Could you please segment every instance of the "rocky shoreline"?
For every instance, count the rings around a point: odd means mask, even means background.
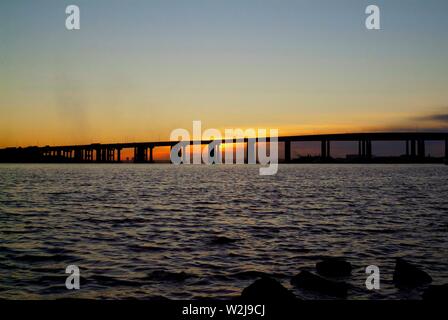
[[[347,282],[340,279],[350,277],[352,269],[351,263],[342,258],[328,258],[316,263],[316,272],[311,272],[304,269],[290,279],[290,283],[296,288],[302,291],[308,291],[340,299],[345,299],[352,288]],[[411,290],[420,287],[425,288],[421,297],[424,300],[434,301],[445,300],[448,298],[448,284],[438,285],[431,285],[432,277],[418,266],[412,264],[401,258],[397,258],[393,278],[394,285],[401,290]],[[301,300],[290,290],[285,287],[278,281],[269,276],[262,276],[243,290],[239,299],[247,301],[253,301],[271,303],[280,303],[297,302]]]

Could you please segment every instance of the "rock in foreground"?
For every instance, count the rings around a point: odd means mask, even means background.
[[[235,239],[223,236],[217,236],[213,238],[212,238],[210,242],[210,244],[217,245],[224,245],[231,244],[237,241],[237,239]]]
[[[345,297],[347,294],[348,286],[345,282],[341,282],[329,280],[319,276],[307,271],[302,271],[291,279],[291,284],[299,288],[314,291],[319,293],[333,296],[338,297]]]
[[[284,287],[277,281],[269,277],[264,277],[257,280],[253,283],[244,289],[241,294],[241,299],[249,301],[253,301],[269,303],[269,302],[286,303],[294,302],[298,301],[298,300],[293,293]]]
[[[350,262],[348,262],[342,258],[327,258],[322,261],[317,263],[316,266],[317,272],[322,275],[332,277],[338,277],[349,276],[352,270],[352,266]]]
[[[408,262],[401,258],[397,258],[393,278],[394,283],[399,287],[416,287],[423,284],[432,283],[432,278],[428,274],[416,266]]]

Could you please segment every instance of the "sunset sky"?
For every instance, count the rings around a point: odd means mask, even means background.
[[[35,0],[0,1],[0,146],[49,145],[166,140],[174,128],[192,128],[192,120],[201,120],[205,128],[278,128],[281,135],[307,133],[382,130],[442,130],[448,128],[448,0],[397,0],[377,1],[349,0],[139,0],[123,1],[107,0],[35,1]],[[365,28],[365,9],[368,4],[377,4],[381,9],[381,31],[370,31]],[[71,4],[79,5],[81,12],[81,31],[68,31],[65,27],[65,7]]]

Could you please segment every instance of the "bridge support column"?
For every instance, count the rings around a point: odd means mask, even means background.
[[[134,162],[137,163],[141,163],[145,162],[145,153],[146,147],[135,147],[134,150]]]
[[[76,162],[80,162],[82,158],[82,149],[75,149],[74,152],[74,161]]]
[[[153,148],[155,148],[151,146],[150,148],[149,146],[149,162],[152,163],[154,162],[153,155]]]
[[[290,163],[291,161],[291,141],[286,141],[284,142],[285,146],[285,161],[286,163]]]
[[[360,139],[358,142],[358,158],[362,158],[362,143]]]
[[[321,143],[321,157],[322,159],[326,159],[327,157],[327,145],[326,140],[322,140]]]
[[[418,156],[419,158],[424,159],[426,157],[425,150],[425,141],[423,140],[418,140]]]
[[[365,140],[361,140],[360,143],[361,141],[361,157],[363,160],[366,156],[366,144]]]
[[[256,164],[256,139],[254,138],[248,138],[246,143],[245,154],[245,163],[248,164]],[[250,152],[248,151],[251,150]]]
[[[409,157],[410,153],[409,155],[409,140],[406,140],[405,144],[406,142],[406,157]]]
[[[370,159],[372,156],[372,145],[371,140],[359,140],[358,145],[358,155],[360,159]]]
[[[416,155],[416,150],[415,146],[416,142],[415,140],[411,140],[411,157],[415,157]]]
[[[447,164],[448,166],[448,139],[446,140],[445,141],[445,164]]]
[[[366,143],[366,157],[369,159],[373,158],[372,157],[372,144],[371,140],[368,140],[364,143]]]
[[[326,156],[327,158],[331,158],[330,142],[331,141],[327,140],[326,152]]]

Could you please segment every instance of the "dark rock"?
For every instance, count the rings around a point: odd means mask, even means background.
[[[416,266],[406,261],[401,258],[397,258],[393,278],[394,283],[399,287],[415,287],[432,282],[432,278],[427,273],[420,269]]]
[[[238,239],[234,239],[223,236],[216,236],[218,237],[214,237],[211,241],[211,244],[220,245],[230,244],[236,242],[237,240]]]
[[[438,301],[444,300],[448,300],[448,284],[443,284],[445,285],[432,285],[427,288],[424,292],[423,295],[423,299],[425,300]]]
[[[334,258],[327,258],[320,262],[316,263],[316,268],[318,273],[325,276],[336,277],[350,276],[352,269],[351,263],[346,261],[342,258],[332,257]]]
[[[299,288],[313,291],[332,296],[339,297],[346,297],[348,289],[348,285],[344,282],[335,281],[329,280],[317,275],[307,271],[302,271],[291,279],[291,284]]]
[[[298,300],[293,293],[284,287],[277,281],[269,277],[264,277],[257,280],[242,291],[241,296],[242,300],[250,301],[265,302],[267,303],[272,302],[279,302],[286,303],[298,301]]]

